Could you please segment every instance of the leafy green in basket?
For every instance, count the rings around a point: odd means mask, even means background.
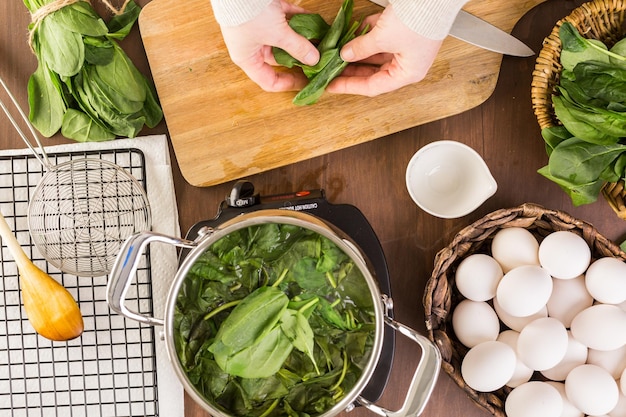
[[[38,67],[29,79],[28,92],[31,122],[43,136],[50,137],[60,130],[64,136],[81,142],[110,140],[119,137],[136,137],[144,126],[155,127],[161,120],[163,115],[154,90],[146,78],[138,70],[116,41],[125,39],[139,16],[140,8],[134,1],[128,2],[123,12],[105,23],[88,2],[79,1],[64,6],[41,17],[30,25],[31,45],[38,61]],[[52,4],[53,0],[23,0],[30,13],[35,13]]]
[[[552,99],[556,116],[562,125],[543,129],[542,133],[549,158],[548,165],[540,169],[539,173],[557,184],[568,194],[575,205],[589,204],[596,201],[604,183],[621,181],[625,178],[624,163],[626,156],[626,58],[623,54],[626,50],[624,39],[610,48],[598,40],[584,38],[570,22],[564,22],[558,33],[562,43],[561,62],[563,69]]]
[[[308,66],[301,63],[280,48],[273,48],[274,58],[278,64],[291,68],[295,66],[301,67],[309,82],[293,99],[293,103],[300,106],[314,104],[320,99],[329,83],[343,72],[348,63],[341,59],[339,52],[344,45],[356,37],[358,29],[361,25],[360,21],[352,22],[353,6],[353,0],[345,0],[331,25],[327,24],[319,14],[296,14],[290,19],[289,24],[295,31],[310,40],[319,42],[317,48],[320,53],[320,60],[316,66]],[[360,34],[365,33],[368,28],[364,28]]]
[[[232,416],[318,415],[329,409],[348,393],[359,378],[371,355],[375,328],[375,321],[371,293],[364,278],[347,255],[328,239],[307,229],[283,224],[266,224],[238,230],[215,242],[196,261],[187,275],[177,298],[174,320],[174,340],[180,363],[194,386],[215,407]]]

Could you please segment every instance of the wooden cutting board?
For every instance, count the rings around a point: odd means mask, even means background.
[[[164,113],[173,147],[183,176],[193,186],[208,186],[223,183],[341,149],[462,112],[483,103],[495,89],[502,56],[448,37],[426,79],[420,83],[374,98],[355,96],[325,94],[317,104],[301,108],[292,104],[293,93],[266,93],[254,84],[230,60],[208,0],[153,0],[144,7],[139,18],[140,29],[151,70]],[[472,0],[465,9],[509,33],[520,18],[529,10],[544,0],[529,0],[503,3],[499,0]],[[342,0],[295,0],[298,4],[321,15],[328,21],[333,21]],[[382,9],[366,0],[355,0],[355,17],[378,12]]]

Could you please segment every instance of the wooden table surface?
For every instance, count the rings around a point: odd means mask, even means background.
[[[559,209],[595,225],[601,233],[619,243],[626,237],[626,223],[618,218],[602,198],[592,205],[575,208],[559,188],[536,173],[547,161],[539,129],[531,109],[530,82],[535,58],[504,57],[496,90],[484,104],[464,113],[424,125],[337,152],[249,177],[259,192],[265,195],[305,189],[324,188],[330,202],[352,204],[360,208],[372,225],[380,240],[387,259],[397,320],[420,331],[425,331],[422,299],[425,283],[431,274],[435,253],[450,242],[453,235],[466,225],[494,210],[516,206],[525,202],[534,202],[549,208]],[[476,211],[460,219],[447,220],[436,218],[420,210],[409,197],[404,182],[406,165],[413,153],[426,144],[439,139],[452,139],[468,144],[483,156],[498,184],[498,192]],[[5,79],[23,107],[27,108],[27,79],[37,66],[26,42],[29,16],[21,0],[0,1],[0,75]],[[230,190],[232,183],[197,189],[184,182],[172,151],[175,187],[181,226],[183,233],[198,221],[213,218],[218,205]],[[512,32],[537,52],[555,22],[583,2],[579,0],[548,0],[524,16]],[[424,412],[423,417],[484,417],[491,415],[473,404],[446,374],[442,373],[432,397]],[[413,344],[398,336],[394,367],[387,390],[379,403],[392,410],[400,405],[419,355]],[[149,69],[137,29],[122,44],[140,69],[148,75]],[[0,117],[0,149],[23,148],[23,144],[4,117]],[[185,403],[185,417],[200,417],[208,415],[187,396]],[[46,145],[67,143],[61,136],[44,140]],[[167,125],[163,123],[156,128],[142,133],[167,133]],[[361,407],[350,414],[352,416],[374,415]]]

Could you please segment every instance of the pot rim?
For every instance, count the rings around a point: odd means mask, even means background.
[[[315,417],[324,417],[333,416],[350,407],[367,385],[379,361],[383,344],[385,311],[383,307],[384,302],[373,272],[357,245],[346,237],[340,236],[343,232],[325,221],[311,214],[286,210],[275,209],[267,209],[241,215],[213,229],[212,232],[200,238],[198,243],[189,253],[181,264],[170,287],[166,301],[163,332],[166,344],[166,352],[174,370],[185,390],[192,398],[198,404],[215,417],[233,417],[212,405],[195,387],[189,380],[180,363],[175,347],[173,334],[174,330],[173,321],[177,295],[191,267],[207,248],[226,235],[241,229],[257,225],[272,223],[293,225],[308,229],[321,235],[333,242],[349,256],[359,270],[366,281],[369,289],[375,314],[375,331],[372,351],[363,372],[354,386],[337,404]]]

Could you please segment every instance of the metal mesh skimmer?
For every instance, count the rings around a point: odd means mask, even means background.
[[[46,170],[31,198],[28,212],[29,230],[34,243],[45,259],[61,271],[79,276],[101,276],[109,273],[124,240],[134,233],[147,230],[151,227],[151,214],[146,192],[137,180],[120,166],[105,160],[94,158],[75,159],[56,165],[51,164],[33,127],[0,77],[0,82],[29,129],[39,148],[38,153],[24,134],[4,103],[0,99],[0,105],[20,136]]]

